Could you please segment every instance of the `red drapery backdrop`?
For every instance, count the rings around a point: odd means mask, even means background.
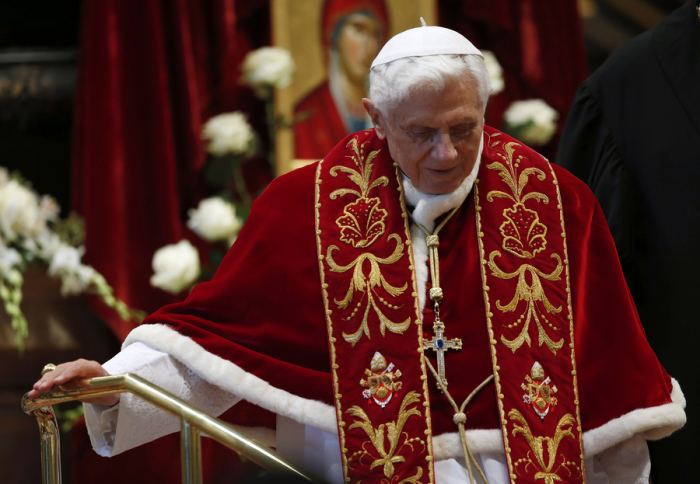
[[[72,176],[72,207],[86,219],[86,262],[101,272],[114,287],[116,295],[133,307],[151,311],[177,299],[149,286],[152,256],[158,248],[186,237],[204,249],[201,241],[184,228],[185,213],[208,193],[200,179],[206,158],[200,134],[203,121],[220,112],[239,110],[246,112],[259,133],[263,133],[263,107],[250,91],[238,85],[239,66],[247,51],[269,43],[269,0],[106,0],[83,3],[82,34],[75,110]],[[437,0],[442,25],[462,32],[480,48],[492,50],[504,68],[506,90],[491,100],[487,121],[497,127],[509,103],[517,99],[542,98],[559,112],[562,126],[577,86],[587,75],[581,28],[575,2],[556,0]],[[138,481],[179,482],[178,435],[149,444],[149,460],[145,461],[143,452],[131,452],[111,461],[97,458],[90,450],[83,427],[76,427],[75,469],[90,469],[99,461],[103,483],[122,482],[124,466],[134,464],[140,471]],[[94,306],[120,340],[134,327],[122,321],[110,310],[94,300]],[[246,175],[264,182],[264,170],[252,165]],[[208,459],[207,472],[213,476],[224,460]],[[85,478],[75,475],[75,482],[89,482],[94,473],[84,473]],[[157,463],[175,462],[168,471],[156,469]],[[542,152],[554,154],[556,140]]]

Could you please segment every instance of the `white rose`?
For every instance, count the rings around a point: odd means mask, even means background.
[[[26,248],[45,260],[50,261],[59,249],[65,245],[64,243],[56,233],[46,228],[45,228],[37,234],[34,240],[32,240],[32,244],[25,244]]]
[[[7,240],[11,241],[16,239],[18,235],[24,237],[31,237],[44,227],[45,221],[41,216],[38,204],[38,197],[30,190],[23,186],[15,180],[11,180],[0,187],[0,227]]]
[[[76,295],[83,293],[90,285],[96,272],[92,267],[84,265],[80,265],[75,272],[62,274],[62,280],[61,293],[63,296]]]
[[[243,224],[242,220],[236,217],[235,211],[235,207],[221,198],[217,197],[201,200],[197,209],[190,209],[188,213],[190,217],[186,225],[201,237],[210,242],[222,240],[227,240],[235,236],[240,230]]]
[[[199,257],[197,249],[187,240],[183,240],[176,244],[168,245],[157,250],[153,257],[152,266],[155,273],[150,280],[151,285],[172,293],[177,294],[194,283],[198,277],[200,272]]]
[[[541,146],[549,142],[556,131],[557,126],[556,122],[559,116],[558,112],[549,106],[546,102],[541,99],[536,99],[532,100],[520,101],[513,102],[504,115],[504,118],[511,131],[517,132],[517,136],[520,140],[529,145]]]
[[[81,259],[84,253],[84,247],[76,248],[66,244],[62,243],[54,251],[49,264],[48,273],[51,276],[64,276],[77,273],[82,264]]]
[[[282,89],[290,85],[292,81],[295,68],[295,64],[289,51],[276,47],[264,47],[248,53],[243,63],[243,69],[242,82],[252,87],[258,96],[262,98],[266,97],[268,93],[268,88]]]
[[[485,64],[491,83],[492,89],[491,96],[495,95],[503,91],[504,87],[503,71],[502,67],[493,53],[487,50],[482,50]]]
[[[232,113],[223,114],[210,118],[203,127],[202,138],[209,141],[207,148],[208,152],[216,156],[222,156],[228,154],[241,154],[251,152],[254,140],[254,132],[243,113],[237,111]]]
[[[0,242],[0,273],[3,277],[7,277],[12,269],[13,269],[22,262],[22,258],[19,252],[13,248],[9,248]]]

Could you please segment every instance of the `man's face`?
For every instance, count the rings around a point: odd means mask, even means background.
[[[414,92],[398,105],[388,110],[385,116],[367,99],[363,100],[366,109],[372,119],[378,136],[387,139],[391,156],[417,189],[428,194],[441,194],[454,191],[471,172],[475,164],[484,124],[483,105],[475,82],[469,79],[449,83],[443,91],[426,89]]]

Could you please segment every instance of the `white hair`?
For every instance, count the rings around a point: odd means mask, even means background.
[[[472,54],[440,54],[442,55],[418,56],[401,58],[385,64],[378,65],[371,69],[369,77],[369,97],[377,109],[386,115],[387,109],[395,106],[412,93],[426,88],[439,91],[445,88],[450,82],[465,79],[475,82],[485,110],[491,90],[491,84],[484,60],[481,56]]]

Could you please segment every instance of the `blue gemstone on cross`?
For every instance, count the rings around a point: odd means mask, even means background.
[[[423,342],[423,349],[431,349],[437,353],[437,372],[441,381],[446,388],[447,384],[447,381],[445,377],[445,351],[452,349],[457,350],[462,350],[462,340],[457,338],[449,340],[444,337],[444,325],[441,321],[436,320],[433,326],[434,334],[432,340]]]

